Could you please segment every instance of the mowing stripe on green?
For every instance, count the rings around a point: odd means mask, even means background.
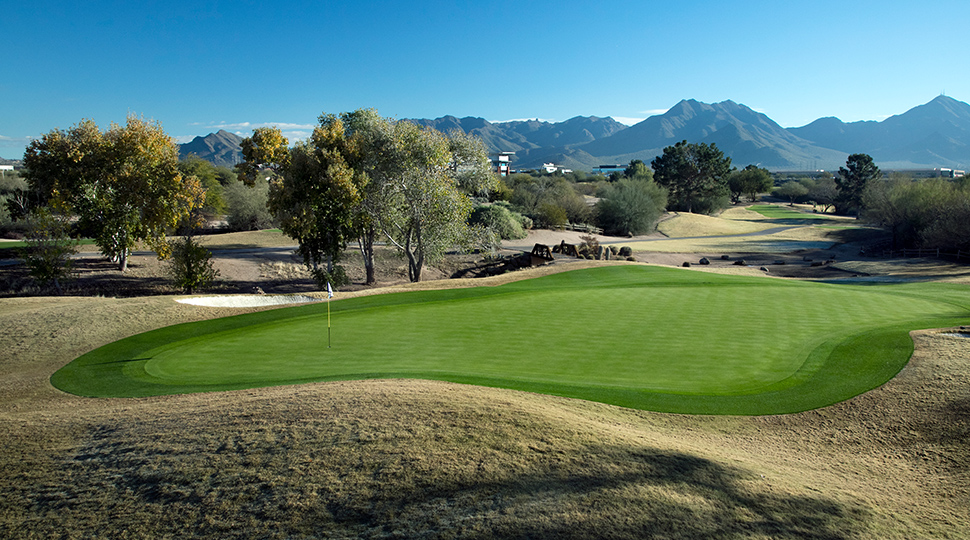
[[[913,352],[908,330],[965,323],[970,319],[970,288],[941,284],[851,286],[712,274],[677,269],[628,265],[574,271],[493,287],[381,295],[331,302],[333,347],[327,348],[326,305],[315,304],[168,327],[121,340],[84,355],[54,374],[52,384],[65,391],[85,396],[126,397],[237,389],[316,381],[374,378],[424,378],[543,392],[657,411],[721,414],[763,414],[802,411],[841,401],[886,382],[904,366]]]

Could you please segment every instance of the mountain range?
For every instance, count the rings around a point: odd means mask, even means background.
[[[601,164],[624,164],[635,158],[648,163],[666,147],[681,141],[715,144],[739,167],[754,164],[773,170],[834,170],[843,165],[850,153],[867,153],[884,169],[970,168],[970,104],[942,95],[929,102],[882,121],[843,122],[834,117],[822,118],[799,128],[783,128],[767,116],[730,100],[711,104],[685,99],[663,114],[654,116],[628,127],[608,117],[576,117],[557,124],[538,120],[492,122],[476,117],[459,118],[448,116],[435,119],[406,119],[412,122],[446,132],[456,129],[479,136],[491,151],[515,152],[514,168],[534,168],[550,162],[566,168],[589,171]],[[231,165],[240,161],[239,136],[221,131],[182,145],[182,154],[194,153],[217,164]]]

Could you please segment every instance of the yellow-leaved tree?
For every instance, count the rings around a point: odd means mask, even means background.
[[[171,248],[165,238],[165,233],[191,217],[192,210],[203,203],[206,194],[195,176],[184,177],[178,170],[178,145],[156,122],[129,115],[124,126],[114,125],[102,132],[92,120],[83,120],[68,130],[54,130],[31,142],[24,155],[25,175],[30,187],[40,200],[77,215],[81,229],[93,238],[103,254],[118,262],[120,271],[126,271],[129,254],[138,241],[143,241],[164,259]]]

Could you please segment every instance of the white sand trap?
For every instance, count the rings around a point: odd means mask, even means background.
[[[255,307],[292,304],[316,302],[322,301],[322,299],[303,295],[228,295],[224,296],[215,296],[178,299],[177,302],[187,304],[211,307]]]

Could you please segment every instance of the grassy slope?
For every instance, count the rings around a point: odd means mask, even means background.
[[[970,320],[970,296],[944,285],[856,287],[704,274],[679,270],[625,265],[577,271],[496,287],[398,294],[333,302],[337,347],[327,348],[327,307],[318,304],[160,330],[95,350],[56,373],[52,381],[61,389],[83,395],[122,397],[233,389],[336,379],[414,377],[536,391],[658,411],[729,414],[763,414],[806,410],[846,399],[887,381],[904,365],[912,350],[907,332],[913,328],[956,324]],[[606,336],[614,346],[589,347]]]

